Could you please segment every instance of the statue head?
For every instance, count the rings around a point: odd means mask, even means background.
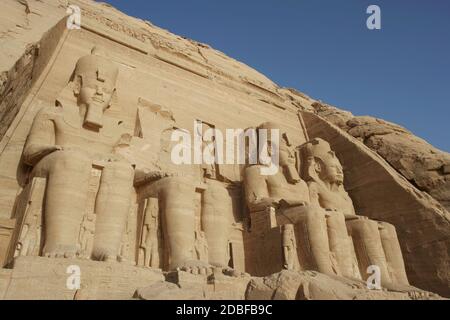
[[[332,150],[328,142],[320,138],[316,138],[304,144],[301,149],[305,164],[304,171],[305,179],[317,181],[318,180],[332,184],[341,185],[343,184],[343,169],[341,164],[335,154]]]
[[[98,129],[103,126],[103,112],[110,107],[112,98],[115,93],[117,76],[118,76],[118,67],[113,63],[107,59],[99,55],[98,49],[94,48],[90,55],[80,58],[77,63],[74,73],[75,93],[78,99],[78,105],[84,110],[84,125],[90,128]]]

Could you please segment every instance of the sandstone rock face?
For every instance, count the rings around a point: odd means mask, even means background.
[[[0,23],[0,40],[2,44],[0,51],[0,69],[0,139],[5,135],[9,127],[19,111],[20,106],[24,100],[35,81],[42,72],[57,44],[59,37],[65,26],[65,11],[60,3],[55,2],[51,4],[38,1],[7,1],[2,4],[4,14]]]
[[[129,17],[107,5],[87,0],[72,0],[70,14],[80,11],[81,28],[70,29],[66,27],[68,4],[58,0],[5,0],[0,23],[1,88],[0,93],[0,264],[0,297],[7,299],[396,299],[438,299],[450,295],[449,275],[450,219],[448,211],[448,156],[396,125],[368,117],[355,117],[349,113],[322,104],[294,89],[281,88],[258,72],[204,44],[177,36],[150,23]],[[250,151],[241,158],[219,161],[229,129],[234,150],[246,146]],[[369,283],[371,271],[375,272],[375,291]]]
[[[376,118],[365,116],[355,116],[348,112],[326,105],[319,103],[315,103],[314,108],[316,113],[339,127],[361,141],[384,158],[388,163],[402,174],[407,179],[419,189],[428,193],[442,204],[448,211],[450,208],[450,176],[448,170],[450,159],[450,154],[442,151],[432,146],[422,139],[415,136],[407,130],[398,125]]]

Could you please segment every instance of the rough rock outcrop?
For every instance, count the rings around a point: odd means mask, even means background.
[[[384,120],[366,116],[355,116],[351,113],[322,103],[316,102],[313,106],[315,113],[331,122],[361,141],[367,146],[383,157],[388,163],[402,174],[407,179],[419,189],[428,193],[449,210],[450,208],[450,154],[434,147],[424,140],[414,135],[404,128],[398,125]]]
[[[428,194],[419,190],[407,180],[383,158],[360,141],[325,119],[311,112],[303,112],[303,118],[310,138],[320,137],[330,142],[344,167],[345,180],[344,184],[352,199],[357,213],[379,221],[385,221],[395,225],[405,261],[408,275],[410,282],[422,288],[427,288],[431,291],[446,295],[450,286],[450,271],[448,266],[450,259],[450,213],[438,202]]]

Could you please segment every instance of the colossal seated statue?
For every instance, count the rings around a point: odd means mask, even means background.
[[[134,172],[132,165],[113,151],[121,135],[125,133],[120,123],[104,115],[105,111],[110,107],[115,91],[118,68],[111,62],[93,50],[92,54],[81,58],[77,63],[72,79],[59,96],[55,106],[47,106],[40,110],[35,118],[23,152],[23,159],[32,169],[30,178],[41,177],[47,180],[44,208],[44,244],[41,255],[48,257],[73,257],[80,254],[79,238],[83,217],[86,213],[86,205],[90,175],[94,164],[102,169],[100,185],[95,205],[96,222],[92,258],[98,260],[118,260],[120,253],[121,238],[125,228],[131,200]]]
[[[352,200],[344,188],[343,181],[343,169],[338,159],[326,141],[317,138],[301,146],[303,162],[303,176],[309,185],[311,204],[327,210],[327,220],[330,243],[330,248],[336,258],[339,268],[344,276],[355,276],[352,266],[352,258],[349,254],[349,250],[353,245],[349,242],[348,233],[353,240],[359,267],[360,274],[363,278],[367,278],[367,268],[372,265],[379,266],[381,274],[381,281],[383,285],[395,284],[408,285],[402,254],[394,226],[385,222],[374,221],[362,216],[356,215]]]
[[[306,246],[312,257],[314,269],[326,274],[335,274],[332,267],[325,216],[320,210],[316,210],[310,204],[310,198],[307,184],[301,179],[295,166],[295,158],[285,134],[282,134],[283,138],[279,143],[279,163],[277,172],[272,175],[262,175],[260,169],[265,165],[261,163],[247,166],[244,173],[245,195],[248,208],[252,212],[258,212],[266,210],[269,206],[276,209],[276,220],[278,225],[288,225],[299,224],[303,225],[306,230],[308,243],[301,243]],[[276,124],[268,122],[261,125],[258,129],[266,129],[271,130],[281,128]],[[276,141],[268,141],[274,144],[278,144]],[[287,227],[288,230],[292,228]]]
[[[140,247],[145,254],[154,244],[155,240],[151,240],[148,236],[151,226],[156,222],[146,222],[151,211],[155,217],[157,210],[161,216],[159,220],[164,242],[159,264],[161,268],[171,270],[178,269],[196,274],[207,274],[212,273],[213,269],[228,272],[232,271],[228,266],[230,258],[229,249],[230,234],[232,223],[229,218],[233,216],[232,200],[223,178],[220,174],[215,156],[215,130],[213,126],[205,123],[197,127],[199,136],[205,137],[203,130],[212,134],[209,140],[205,138],[201,142],[201,152],[211,154],[210,160],[200,165],[185,164],[189,167],[179,164],[172,164],[173,140],[168,141],[164,136],[171,136],[173,132],[181,133],[182,129],[176,129],[175,119],[171,116],[169,120],[160,119],[167,122],[165,129],[161,131],[162,138],[160,146],[161,150],[158,161],[160,172],[151,169],[146,172],[137,171],[136,186],[140,198],[146,199],[148,208],[150,199],[156,199],[158,209],[145,210],[144,217],[144,229]],[[141,119],[142,123],[146,123],[145,119]],[[149,139],[155,139],[153,134]]]

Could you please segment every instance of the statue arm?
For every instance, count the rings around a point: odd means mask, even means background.
[[[245,174],[245,191],[246,201],[248,206],[251,211],[261,211],[270,206],[276,206],[279,204],[274,199],[270,197],[267,184],[265,177],[260,174],[258,167],[254,166],[246,169]]]
[[[355,210],[352,199],[350,197],[346,191],[346,195],[349,203],[349,214],[345,214],[346,219],[355,219],[355,217],[358,217]]]
[[[61,147],[55,145],[55,132],[54,123],[48,108],[45,108],[39,111],[34,120],[28,137],[25,145],[23,154],[25,163],[31,166],[33,166],[47,155],[57,150],[61,150]]]
[[[155,170],[151,170],[136,168],[135,172],[134,183],[135,186],[141,186],[148,183],[170,176],[171,175],[167,173],[162,171]]]
[[[29,229],[29,225],[28,224],[24,224],[21,235],[19,241],[20,242],[21,242],[27,237]]]
[[[314,182],[313,182],[308,183],[308,184],[310,199],[311,206],[317,207],[321,207],[320,204],[320,199],[318,187],[316,183]]]

